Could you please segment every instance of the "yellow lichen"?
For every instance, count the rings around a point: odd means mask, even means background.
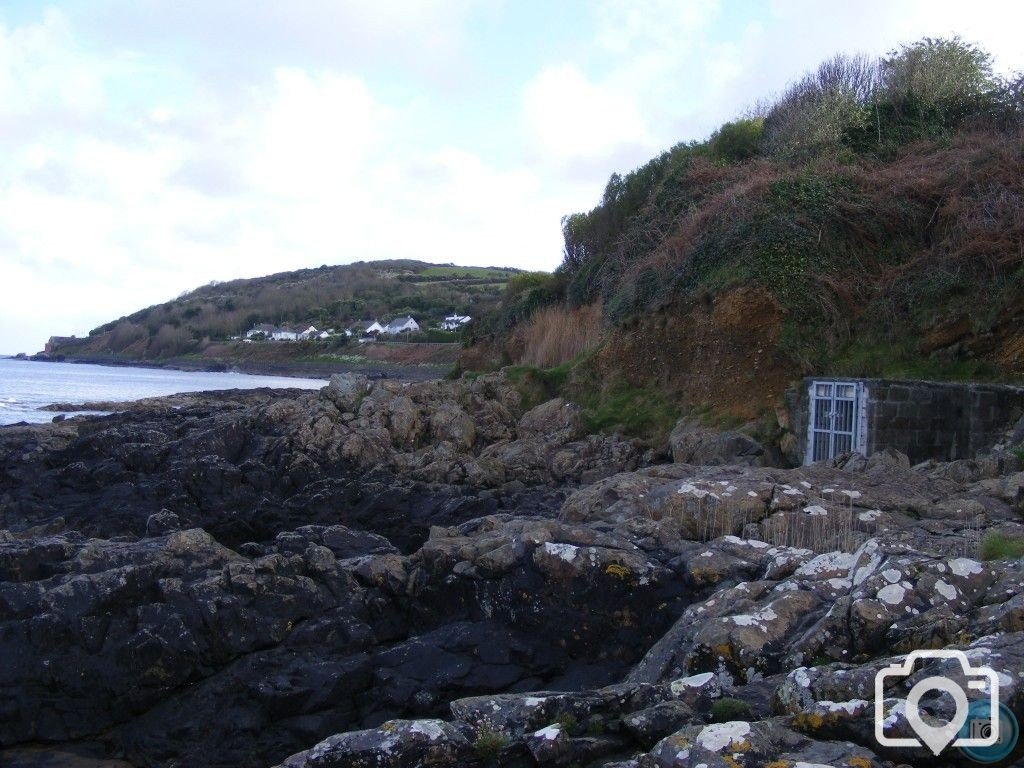
[[[732,659],[732,649],[731,645],[727,643],[723,643],[715,646],[711,649],[713,654],[724,659]]]
[[[818,713],[813,713],[801,712],[794,717],[794,725],[801,730],[816,730],[822,728],[826,721],[825,717]]]
[[[609,575],[615,576],[621,579],[626,579],[629,575],[629,569],[622,565],[617,563],[613,563],[606,566],[605,573]]]
[[[860,757],[852,757],[847,762],[848,768],[871,768],[871,762],[868,758]]]

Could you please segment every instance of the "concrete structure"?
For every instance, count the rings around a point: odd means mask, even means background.
[[[1024,387],[991,384],[844,378],[836,379],[817,378],[804,380],[800,389],[788,398],[792,420],[791,427],[800,445],[800,458],[804,464],[829,459],[851,450],[870,455],[885,448],[893,448],[907,454],[913,464],[929,459],[950,460],[974,457],[993,448],[1024,415]]]

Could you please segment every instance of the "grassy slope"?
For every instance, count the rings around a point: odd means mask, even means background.
[[[519,270],[490,267],[458,267],[403,260],[324,267],[206,285],[164,304],[149,307],[94,329],[87,339],[60,342],[51,349],[54,354],[101,359],[152,361],[187,360],[227,364],[238,361],[277,363],[286,362],[324,364],[340,357],[386,360],[396,364],[407,358],[413,363],[451,364],[452,352],[433,344],[406,353],[371,351],[341,339],[312,344],[232,344],[226,341],[258,323],[344,328],[363,318],[385,319],[410,313],[423,325],[435,324],[448,312],[477,315],[496,303],[507,279]],[[458,334],[445,335],[438,332],[430,340],[458,343]]]

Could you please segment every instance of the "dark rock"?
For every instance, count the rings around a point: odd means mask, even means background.
[[[146,522],[146,535],[150,537],[159,536],[182,529],[179,516],[167,509],[162,509],[161,511],[150,515]]]
[[[762,466],[765,460],[764,447],[757,441],[744,433],[733,430],[721,431],[705,427],[696,422],[683,419],[672,430],[669,440],[673,462],[696,465],[729,465],[740,464],[754,466]]]

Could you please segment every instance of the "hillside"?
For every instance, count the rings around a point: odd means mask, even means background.
[[[511,281],[501,308],[486,319],[490,335],[465,352],[461,364],[466,370],[515,363],[514,373],[539,395],[568,394],[585,405],[592,425],[644,434],[663,432],[684,411],[721,424],[759,420],[768,433],[782,428],[774,415],[786,388],[808,373],[951,379],[1019,380],[1024,374],[1024,143],[1021,132],[1024,80],[995,77],[987,53],[956,39],[920,41],[878,60],[838,56],[790,86],[775,102],[723,126],[704,142],[680,144],[625,176],[613,174],[597,207],[564,218],[565,260],[552,277]]]
[[[406,259],[304,269],[261,277],[208,284],[165,303],[145,308],[91,330],[87,338],[52,337],[47,351],[50,355],[81,359],[187,364],[242,364],[269,370],[286,365],[342,365],[369,359],[376,365],[401,364],[452,364],[455,352],[461,334],[437,329],[445,314],[476,315],[487,312],[497,303],[508,279],[520,271],[511,268],[441,266]],[[428,343],[414,345],[358,345],[342,332],[364,319],[388,320],[403,315],[415,316],[424,331],[405,340]],[[333,329],[337,332],[328,339],[287,343],[242,343],[239,338],[259,323],[297,328]]]

